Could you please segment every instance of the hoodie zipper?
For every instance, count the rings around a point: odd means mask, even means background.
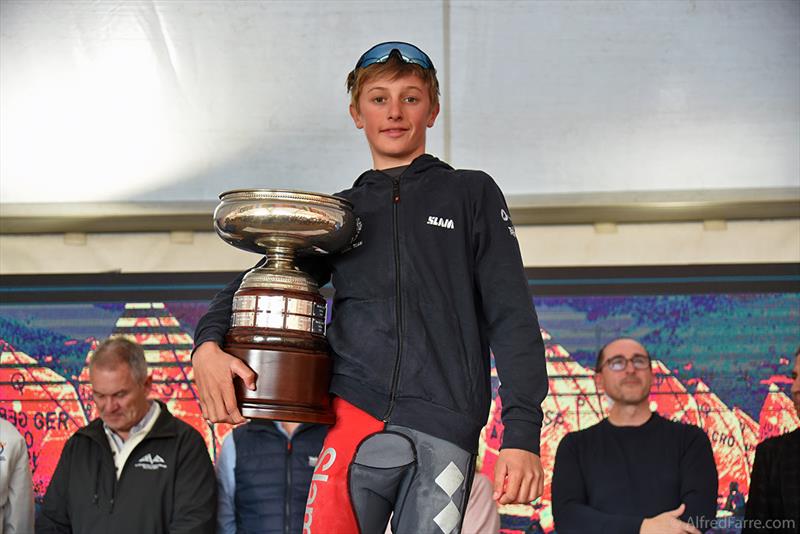
[[[284,526],[284,530],[285,534],[290,534],[291,510],[291,503],[292,493],[291,495],[292,479],[291,467],[292,459],[292,437],[287,437],[285,465],[286,469],[285,511]]]
[[[396,397],[396,389],[399,376],[402,348],[403,331],[402,316],[401,280],[399,247],[398,212],[400,200],[400,177],[393,178],[392,198],[393,206],[393,242],[395,266],[396,328],[396,355],[390,391],[390,401],[386,412],[382,418],[383,422],[388,422],[390,416],[393,410]]]

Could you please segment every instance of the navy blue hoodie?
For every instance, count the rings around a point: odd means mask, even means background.
[[[538,453],[542,419],[541,403],[548,392],[544,348],[507,205],[497,184],[481,171],[456,170],[432,156],[422,154],[397,179],[379,171],[367,171],[347,190],[336,194],[351,201],[362,228],[350,250],[321,259],[313,268],[320,283],[330,275],[335,291],[331,321],[326,334],[335,360],[330,391],[385,422],[406,426],[449,441],[472,453],[476,452],[479,434],[487,419],[490,400],[490,345],[494,354],[500,382],[504,427],[503,448],[519,448]],[[230,320],[232,296],[241,281],[241,276],[214,298],[208,313],[199,323],[194,340],[197,345],[210,340],[222,344]]]

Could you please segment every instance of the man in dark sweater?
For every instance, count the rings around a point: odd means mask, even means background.
[[[800,533],[800,427],[791,432],[767,439],[758,445],[755,456],[742,534],[768,533]],[[795,407],[800,416],[800,349],[796,352],[792,376],[793,380],[791,392]]]
[[[649,409],[649,394],[653,378],[650,357],[646,349],[634,339],[622,338],[610,342],[599,351],[596,367],[596,383],[612,402],[608,417],[594,426],[565,436],[558,447],[552,485],[554,522],[559,534],[594,532],[625,533],[699,533],[710,527],[715,516],[718,478],[710,443],[705,433],[698,427],[666,420]]]

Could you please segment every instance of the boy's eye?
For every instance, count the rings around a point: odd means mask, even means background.
[[[380,97],[375,97],[372,99],[374,103],[381,104],[379,103],[384,103],[386,99],[384,98],[386,97],[378,96]]]
[[[408,103],[414,103],[418,102],[419,99],[417,97],[413,96],[409,96],[405,98],[405,101]]]

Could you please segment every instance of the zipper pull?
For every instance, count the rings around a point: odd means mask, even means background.
[[[291,453],[292,449],[292,442],[291,440],[287,440],[287,454]]]
[[[399,204],[400,200],[400,189],[399,178],[398,180],[397,178],[393,180],[393,203],[395,204]]]

